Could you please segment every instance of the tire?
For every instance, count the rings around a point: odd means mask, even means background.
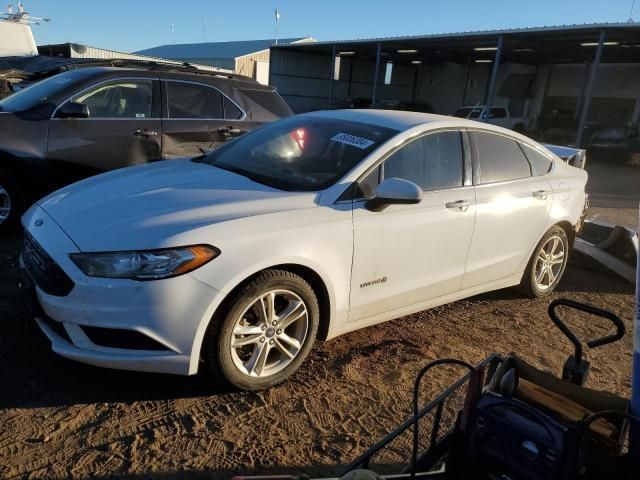
[[[316,337],[319,323],[319,308],[317,298],[312,288],[302,277],[285,270],[265,270],[233,294],[211,321],[203,343],[202,359],[214,375],[239,389],[253,391],[268,388],[283,381],[294,373],[308,356]]]
[[[533,298],[545,296],[554,291],[561,279],[567,264],[570,247],[566,232],[560,227],[556,225],[548,230],[536,246],[530,259],[520,284],[520,290],[526,295]],[[562,249],[562,257],[559,259],[560,249]],[[542,272],[546,269],[546,273]]]
[[[0,170],[0,235],[14,230],[19,224],[20,217],[24,211],[25,205],[24,197],[17,183],[12,175],[4,170]]]

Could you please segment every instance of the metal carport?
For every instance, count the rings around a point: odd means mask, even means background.
[[[525,96],[533,118],[539,115],[549,92],[553,67],[559,65],[555,89],[569,91],[568,100],[557,94],[553,101],[568,102],[577,122],[576,144],[581,145],[594,94],[600,80],[609,80],[606,89],[613,96],[620,93],[619,84],[624,84],[624,108],[634,110],[625,114],[629,122],[637,124],[640,113],[640,22],[549,27],[341,41],[271,47],[270,83],[276,87],[296,112],[348,106],[344,100],[362,99],[361,103],[384,108],[387,98],[415,104],[428,99],[436,113],[450,114],[452,106],[478,103],[490,105],[515,99]],[[603,64],[615,65],[615,78],[601,72]],[[392,75],[387,74],[388,65],[392,65]],[[560,85],[564,74],[567,85]]]

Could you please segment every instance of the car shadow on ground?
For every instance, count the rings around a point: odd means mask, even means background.
[[[592,292],[622,294],[634,294],[634,286],[617,275],[603,268],[586,268],[580,265],[574,264],[571,261],[567,267],[562,279],[555,292],[568,295],[579,292],[587,293]],[[474,296],[469,300],[516,300],[525,298],[517,287],[513,287],[494,291]]]

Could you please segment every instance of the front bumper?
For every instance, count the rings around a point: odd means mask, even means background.
[[[85,276],[69,258],[69,254],[79,251],[71,240],[40,207],[32,207],[23,219],[25,229],[71,279],[74,285],[70,292],[63,296],[48,294],[36,285],[31,286],[29,281],[23,281],[24,287],[32,291],[33,313],[38,325],[51,342],[53,351],[65,357],[85,363],[110,368],[186,375],[196,373],[198,364],[199,343],[194,340],[202,337],[202,325],[206,325],[222,296],[220,292],[189,275],[185,275],[163,280],[140,282],[131,280],[94,278]],[[112,339],[122,331],[146,338],[158,348],[119,348],[99,343],[89,334],[90,330],[109,331]],[[21,258],[21,269],[25,266]]]

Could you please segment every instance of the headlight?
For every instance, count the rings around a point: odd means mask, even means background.
[[[76,253],[69,255],[75,264],[88,276],[95,277],[134,279],[137,280],[148,280],[168,278],[190,272],[212,260],[220,254],[219,250],[206,244],[186,247],[140,251],[105,252],[99,253]]]

